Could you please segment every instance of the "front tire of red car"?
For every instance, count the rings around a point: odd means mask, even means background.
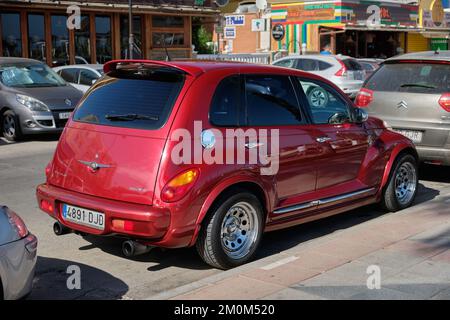
[[[401,210],[411,206],[415,198],[418,187],[418,164],[416,158],[410,154],[404,154],[399,156],[399,157],[394,164],[393,169],[390,175],[388,183],[383,192],[381,205],[387,210],[393,212]]]
[[[250,193],[244,192],[239,192],[226,198],[223,202],[217,204],[211,211],[204,222],[198,239],[196,245],[197,250],[202,259],[208,264],[216,268],[223,269],[229,269],[246,263],[253,259],[262,236],[264,216],[262,205],[256,196]]]

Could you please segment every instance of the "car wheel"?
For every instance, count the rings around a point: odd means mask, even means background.
[[[244,192],[240,192],[227,198],[212,210],[205,220],[203,226],[196,244],[197,251],[205,262],[214,267],[221,269],[227,269],[241,265],[251,260],[254,256],[262,236],[263,226],[263,210],[260,202],[256,196],[250,193]]]
[[[418,166],[416,158],[410,154],[402,154],[396,161],[390,174],[388,183],[383,193],[382,202],[383,207],[389,211],[394,212],[409,207],[413,202],[415,198],[418,186]]]
[[[17,115],[11,110],[8,110],[3,113],[1,120],[2,118],[2,132],[5,139],[9,141],[19,141],[22,136],[20,128],[20,126]]]
[[[311,107],[316,108],[324,108],[328,103],[329,98],[328,97],[327,91],[319,87],[315,87],[311,89],[310,90],[307,95],[309,103],[310,103]]]

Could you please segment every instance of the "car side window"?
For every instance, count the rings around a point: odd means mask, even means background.
[[[303,120],[293,86],[288,76],[270,75],[246,75],[245,80],[246,108],[246,117],[247,125],[252,126],[266,126],[295,125],[302,124]]]
[[[67,82],[75,84],[78,84],[78,78],[79,70],[74,68],[66,68],[61,70],[60,71],[60,76]]]
[[[283,60],[277,61],[273,64],[276,66],[291,68],[293,68],[295,64],[295,60],[291,59],[285,59]]]
[[[339,124],[351,121],[351,117],[349,107],[346,101],[341,97],[330,87],[324,83],[319,81],[313,81],[302,79],[298,79],[307,99],[310,113],[314,124]]]
[[[224,79],[218,85],[214,94],[210,108],[209,117],[211,124],[219,126],[239,126],[239,114],[241,95],[241,87],[240,76],[236,75]]]
[[[313,59],[299,59],[297,68],[303,71],[319,71],[319,65],[317,60]]]
[[[93,72],[89,70],[83,69],[80,70],[80,75],[79,84],[82,85],[91,86],[93,83],[93,81],[98,79],[98,76]]]

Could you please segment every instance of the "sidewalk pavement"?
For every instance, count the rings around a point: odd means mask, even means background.
[[[331,234],[237,268],[220,273],[190,284],[150,297],[148,299],[192,299],[196,300],[213,299],[356,299],[450,299],[450,188],[445,188],[440,195],[433,199],[396,213],[386,214],[369,221]],[[373,265],[379,266],[381,289],[367,289],[368,267]]]

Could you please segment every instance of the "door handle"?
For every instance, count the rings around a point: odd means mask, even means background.
[[[320,143],[322,143],[332,140],[330,137],[324,136],[322,137],[320,137],[316,138],[316,141]]]

